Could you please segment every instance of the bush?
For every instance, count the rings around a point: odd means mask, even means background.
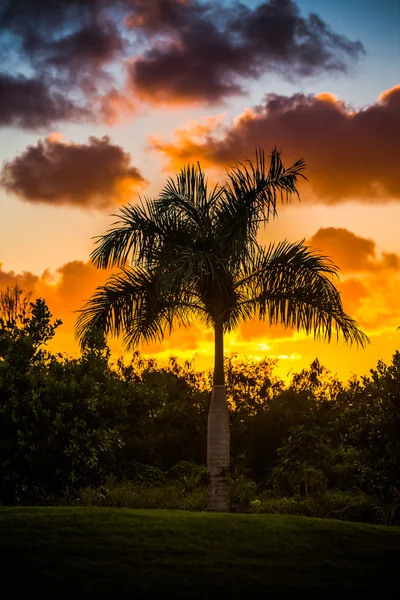
[[[145,483],[138,484],[130,481],[120,482],[112,482],[102,487],[96,488],[90,487],[82,489],[78,499],[73,503],[86,506],[97,506],[142,509],[160,509],[202,511],[207,508],[207,490],[205,486],[200,487],[190,492],[186,491],[183,485],[176,483],[170,483],[162,485],[149,485]]]
[[[237,478],[230,479],[229,483],[230,505],[232,512],[250,512],[250,503],[256,499],[257,487],[256,483],[248,479],[243,475],[239,475]]]
[[[139,463],[133,463],[130,470],[131,478],[136,484],[159,485],[165,481],[166,477],[165,473],[157,467],[150,465]]]
[[[170,479],[180,481],[186,492],[191,492],[200,486],[208,484],[208,474],[207,469],[204,465],[200,465],[187,461],[181,461],[167,472]]]
[[[382,523],[383,519],[379,516],[373,502],[362,493],[331,491],[319,499],[299,496],[285,497],[277,497],[272,490],[267,490],[257,495],[256,483],[240,476],[230,481],[230,489],[231,511],[238,513],[263,513],[324,518],[374,523]],[[157,484],[141,483],[130,481],[117,481],[112,477],[105,486],[89,487],[81,489],[78,498],[72,499],[65,498],[61,504],[142,509],[160,509],[202,511],[207,510],[207,485],[201,484],[189,490],[184,481],[172,480]]]

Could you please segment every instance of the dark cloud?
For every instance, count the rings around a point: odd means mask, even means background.
[[[76,121],[81,113],[93,121],[101,118],[101,112],[96,105],[113,85],[114,79],[107,71],[107,67],[123,54],[123,37],[116,24],[119,2],[108,3],[103,0],[4,0],[0,2],[0,51],[7,54],[14,62],[13,73],[16,69],[23,73],[34,72],[33,79],[25,79],[25,85],[40,87],[38,101],[31,100],[31,94],[27,94],[25,98],[27,117],[16,122],[22,126],[34,128],[47,124],[67,120]],[[13,79],[5,70],[0,76],[4,81]],[[20,112],[24,112],[24,97],[21,93]],[[9,96],[14,92],[9,81],[6,91]],[[15,119],[4,119],[1,124],[14,124]],[[46,93],[50,101],[46,113]],[[0,110],[6,114],[3,101]]]
[[[242,94],[242,89],[237,79],[237,57],[228,40],[219,35],[210,23],[204,23],[196,27],[196,35],[188,33],[188,39],[177,43],[168,43],[162,46],[153,48],[146,53],[145,57],[135,60],[130,67],[130,72],[134,88],[141,99],[154,104],[161,103],[181,104],[202,102],[211,103],[217,102],[228,96]]]
[[[108,4],[101,0],[79,0],[75,2],[67,0],[2,0],[3,7],[0,11],[0,26],[3,33],[7,32],[9,43],[13,41],[16,48],[28,58],[38,67],[54,60],[60,55],[61,61],[65,63],[69,59],[76,60],[76,50],[80,50],[84,62],[95,53],[97,56],[109,42],[109,37],[117,35],[114,27],[110,27],[111,22],[105,9]]]
[[[210,2],[199,2],[196,0],[134,0],[130,3],[131,11],[126,20],[126,24],[129,29],[134,29],[143,32],[145,35],[165,33],[179,35],[179,30],[187,25],[188,22],[198,21],[205,17],[210,10]],[[217,0],[214,4],[217,11],[214,16],[219,14],[221,10],[221,5]]]
[[[252,9],[242,3],[235,3],[229,7],[213,2],[200,3],[194,0],[181,1],[163,0],[148,2],[141,1],[135,3],[134,13],[128,22],[131,28],[146,33],[157,33],[161,38],[140,57],[133,61],[130,70],[133,83],[139,95],[152,102],[182,102],[199,101],[214,102],[233,94],[243,93],[243,79],[258,78],[265,72],[278,72],[288,78],[314,75],[322,71],[346,72],[350,63],[365,51],[360,41],[354,42],[334,32],[313,12],[306,17],[302,16],[296,4],[291,0],[269,0]]]
[[[151,141],[154,148],[165,154],[174,168],[183,163],[200,160],[206,165],[227,165],[254,155],[254,147],[261,146],[268,150],[275,146],[283,150],[284,163],[290,163],[302,157],[307,163],[306,175],[320,202],[335,203],[352,198],[362,201],[400,199],[399,157],[400,153],[400,84],[382,94],[376,103],[359,110],[353,109],[329,94],[311,95],[296,94],[289,97],[268,93],[263,104],[245,112],[230,126],[225,127],[212,120],[204,125],[192,126],[187,130],[178,130],[175,135],[175,141],[168,143],[155,139]]]
[[[164,102],[218,102],[231,95],[244,93],[244,80],[260,78],[265,72],[279,72],[286,77],[314,75],[322,71],[346,71],[349,65],[363,53],[362,45],[335,33],[314,13],[303,17],[293,0],[271,0],[253,8],[234,2],[190,0],[10,0],[0,0],[0,53],[8,57],[2,79],[28,77],[28,81],[43,83],[53,101],[49,103],[49,114],[43,115],[43,102],[31,103],[28,94],[26,100],[30,118],[3,120],[4,125],[16,123],[22,126],[36,127],[46,123],[77,119],[79,112],[70,108],[79,106],[89,120],[95,121],[104,118],[103,106],[116,88],[125,101],[118,104],[126,109],[136,96],[151,103]],[[65,98],[65,110],[54,110],[54,98]],[[121,83],[126,74],[126,84]]]
[[[79,144],[67,143],[57,134],[53,134],[43,141],[39,141],[36,146],[29,146],[23,153],[4,165],[1,174],[0,184],[8,191],[15,194],[25,201],[55,205],[66,204],[82,207],[101,209],[110,208],[118,202],[125,202],[138,190],[146,186],[146,182],[138,169],[130,164],[131,158],[120,146],[111,144],[108,136],[101,139],[91,137],[88,144]]]
[[[57,41],[54,41],[46,47],[47,54],[46,62],[53,65],[57,68],[72,73],[72,77],[76,78],[77,73],[82,71],[82,68],[93,68],[97,69],[107,63],[110,63],[123,49],[122,41],[114,25],[110,22],[105,21],[103,24],[93,23],[87,25]]]
[[[13,126],[34,129],[49,125],[54,121],[69,120],[79,121],[90,116],[90,111],[79,106],[59,92],[51,90],[44,80],[33,78],[29,79],[22,76],[14,77],[0,73],[0,126]]]

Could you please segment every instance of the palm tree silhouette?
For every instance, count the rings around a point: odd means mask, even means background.
[[[266,249],[257,242],[258,228],[277,215],[277,200],[288,201],[293,194],[298,195],[297,185],[305,164],[301,159],[285,170],[279,152],[274,149],[267,167],[263,150],[257,151],[255,160],[238,164],[227,171],[226,184],[209,189],[206,178],[199,165],[185,167],[175,179],[170,178],[157,199],[145,199],[138,204],[123,207],[111,229],[97,240],[97,245],[90,258],[98,268],[120,267],[120,272],[110,277],[104,286],[99,287],[80,312],[76,328],[76,336],[83,344],[91,329],[98,328],[107,334],[121,335],[128,350],[143,342],[159,340],[176,325],[189,325],[196,317],[213,329],[215,336],[215,356],[212,394],[208,422],[209,510],[229,511],[227,476],[230,458],[229,420],[224,381],[224,332],[231,331],[244,321],[257,318],[272,325],[278,323],[314,334],[315,338],[329,339],[341,333],[346,342],[364,346],[368,339],[344,311],[339,293],[331,280],[338,270],[331,261],[306,247],[303,242],[271,244]]]

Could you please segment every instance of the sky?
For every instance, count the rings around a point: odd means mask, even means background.
[[[334,343],[317,342],[302,333],[257,322],[247,322],[226,338],[226,351],[254,358],[278,358],[278,371],[283,377],[309,365],[316,357],[342,379],[367,373],[381,359],[387,361],[400,347],[400,137],[400,0],[279,0],[238,2],[225,0],[0,0],[0,199],[0,290],[17,283],[36,297],[44,297],[55,317],[63,319],[51,348],[74,356],[79,352],[73,334],[77,311],[109,274],[95,269],[89,262],[94,240],[111,226],[120,206],[137,201],[138,195],[157,196],[167,179],[186,164],[199,161],[212,180],[223,182],[225,167],[253,156],[256,147],[281,149],[284,165],[304,157],[308,181],[300,186],[300,199],[280,208],[279,217],[260,233],[260,241],[301,240],[331,257],[340,270],[337,284],[345,308],[371,339],[365,350]],[[212,366],[213,334],[197,323],[190,329],[178,329],[160,344],[151,344],[140,350],[163,361],[171,355],[194,360],[198,369]],[[115,357],[124,351],[118,340],[109,342]]]

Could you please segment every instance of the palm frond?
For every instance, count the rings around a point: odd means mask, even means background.
[[[106,234],[97,238],[97,246],[90,256],[92,261],[98,268],[107,268],[117,265],[122,266],[128,262],[134,265],[148,265],[157,260],[167,246],[191,244],[196,237],[197,229],[195,223],[189,222],[186,215],[175,207],[175,210],[165,210],[160,200],[148,200],[144,203],[123,207],[117,215],[118,219]]]
[[[91,259],[94,265],[103,269],[118,265],[124,265],[131,258],[140,262],[143,257],[151,256],[159,238],[163,233],[162,225],[157,217],[157,213],[154,200],[148,199],[137,204],[124,207],[115,216],[119,218],[106,233],[96,239],[96,247],[91,254]]]
[[[207,203],[207,182],[204,174],[199,165],[195,166],[186,166],[175,179],[169,178],[159,197],[159,205],[161,209],[166,211],[175,210],[179,211],[186,217],[194,221],[197,225],[201,226],[204,221],[205,211]]]
[[[175,295],[168,289],[163,289],[163,278],[157,270],[151,271],[139,267],[135,268],[124,267],[119,274],[111,276],[104,286],[99,287],[91,298],[80,311],[76,326],[76,337],[83,346],[89,334],[94,329],[99,329],[106,334],[111,334],[116,337],[122,334],[124,343],[127,348],[132,348],[141,342],[160,341],[163,337],[166,331],[171,331],[173,325],[189,325],[194,316],[203,316],[204,311],[201,305],[189,292],[185,291]]]
[[[252,286],[260,275],[262,282],[265,271],[286,267],[290,267],[297,271],[301,268],[312,269],[321,273],[327,274],[337,277],[338,275],[336,266],[329,257],[320,254],[315,250],[313,250],[304,244],[304,239],[293,244],[285,240],[277,244],[272,243],[265,249],[258,244],[254,247],[254,251],[249,261],[241,261],[235,286],[238,288],[243,287],[248,281]]]
[[[224,188],[223,200],[219,209],[217,219],[218,223],[217,230],[223,241],[226,252],[231,253],[235,260],[243,254],[247,255],[250,247],[256,244],[258,231],[261,223],[267,223],[271,216],[275,217],[277,213],[277,203],[278,199],[289,201],[293,195],[299,196],[297,186],[299,177],[304,177],[302,172],[306,166],[303,160],[298,161],[288,168],[284,168],[279,152],[275,148],[271,155],[269,165],[266,164],[264,153],[262,149],[257,149],[255,161],[248,160],[247,163],[238,163],[235,167],[228,170],[228,181]]]
[[[186,166],[175,179],[169,178],[159,197],[157,205],[160,211],[164,213],[179,215],[188,226],[196,226],[196,238],[200,238],[200,242],[209,239],[215,239],[214,232],[214,228],[215,214],[218,214],[220,199],[223,195],[225,189],[217,184],[209,191],[207,180],[199,164],[195,166]]]
[[[276,207],[278,199],[289,201],[293,194],[298,196],[297,182],[299,177],[304,177],[303,172],[305,165],[304,160],[300,159],[287,169],[284,168],[281,158],[281,154],[276,148],[272,151],[268,168],[266,164],[264,151],[260,148],[256,150],[256,157],[254,161],[247,159],[245,163],[238,163],[235,167],[228,170],[228,183],[227,190],[234,202],[239,202],[245,205],[256,203],[260,219],[268,221],[270,216],[276,216]]]
[[[337,268],[330,260],[305,246],[302,242],[294,244],[283,242],[276,246],[272,245],[265,251],[261,250],[253,265],[242,271],[242,276],[235,284],[245,298],[240,306],[247,311],[247,318],[255,317],[267,321],[272,325],[280,323],[287,327],[303,330],[308,334],[313,333],[315,338],[321,338],[330,341],[334,334],[338,338],[340,333],[346,342],[364,347],[368,342],[368,338],[360,329],[357,323],[345,313],[339,292],[331,281],[332,277],[337,276]]]

